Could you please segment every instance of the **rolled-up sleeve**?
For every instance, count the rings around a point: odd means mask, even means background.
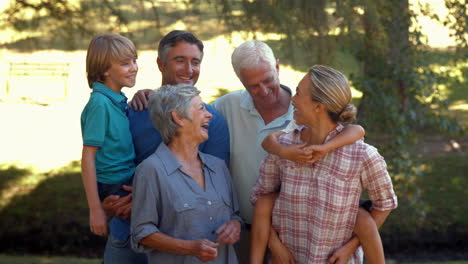
[[[250,203],[255,204],[257,200],[260,196],[279,191],[280,181],[280,169],[278,165],[279,156],[271,154],[268,154],[262,162],[260,168],[259,177],[257,181],[252,190],[250,197]]]
[[[158,226],[159,222],[158,203],[159,205],[158,185],[155,179],[156,170],[142,163],[137,169],[135,175],[133,185],[132,214],[131,212],[131,232],[132,248],[138,252],[149,252],[155,249],[153,249],[140,244],[140,240],[154,233],[159,232]]]
[[[368,193],[373,205],[373,209],[381,211],[390,210],[397,207],[397,198],[394,191],[391,179],[388,173],[386,163],[384,159],[375,148],[371,147],[365,152],[363,162],[363,170],[361,175],[361,179],[363,187]]]

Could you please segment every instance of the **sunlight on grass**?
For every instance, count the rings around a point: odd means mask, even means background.
[[[468,111],[468,103],[460,103],[458,104],[456,103],[452,105],[449,108],[449,110],[455,110]]]
[[[25,167],[20,164],[0,164],[0,171],[7,171],[13,169],[18,169],[25,173],[22,175],[18,175],[9,181],[3,183],[3,187],[0,191],[0,210],[8,206],[9,204],[15,197],[28,195],[31,192],[37,187],[37,185],[47,178],[44,174],[40,174],[38,169],[31,167]]]
[[[21,196],[25,196],[32,192],[40,183],[52,177],[65,173],[73,173],[80,172],[80,164],[78,161],[74,161],[65,166],[53,169],[47,172],[44,172],[36,168],[29,166],[25,166],[19,163],[8,163],[0,164],[0,171],[2,174],[0,193],[0,210],[8,206],[13,199]]]

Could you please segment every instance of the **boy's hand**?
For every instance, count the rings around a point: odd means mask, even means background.
[[[339,248],[335,250],[335,251],[332,256],[328,259],[327,264],[346,264],[351,257],[355,250],[355,249],[350,243],[346,243],[346,244]]]
[[[106,236],[108,232],[107,231],[107,217],[103,209],[99,208],[100,209],[94,209],[90,210],[90,224],[91,232],[92,232],[97,235],[102,236]]]
[[[238,241],[240,237],[241,225],[239,221],[237,220],[231,220],[227,222],[226,222],[219,227],[215,232],[218,236],[217,242],[221,243],[222,244],[234,244]]]
[[[274,150],[276,149],[271,147],[274,146],[279,145],[278,138],[280,135],[284,133],[285,132],[280,131],[276,131],[267,136],[263,141],[261,145],[266,151],[271,153],[276,154]]]
[[[282,146],[278,155],[282,158],[293,161],[299,163],[306,163],[313,158],[313,154],[312,151],[305,148],[306,144],[307,143],[302,144],[286,146]]]
[[[310,163],[314,163],[319,160],[323,158],[329,151],[330,150],[323,145],[309,145],[311,146],[304,147],[304,149],[307,153],[311,153],[311,157],[305,162]]]
[[[148,98],[149,94],[153,91],[150,89],[144,89],[137,91],[134,95],[132,99],[129,103],[129,106],[133,109],[138,111],[142,111],[148,107]]]

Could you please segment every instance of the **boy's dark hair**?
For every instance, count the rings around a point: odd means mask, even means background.
[[[201,40],[197,38],[191,33],[185,31],[177,30],[173,30],[163,37],[159,44],[158,49],[158,56],[164,64],[166,62],[166,58],[170,48],[174,47],[177,43],[181,41],[196,45],[200,51],[203,58],[203,50],[204,46]]]
[[[128,59],[137,59],[137,54],[136,49],[133,43],[127,38],[117,34],[101,34],[94,37],[91,41],[88,47],[86,59],[86,71],[89,87],[92,88],[92,82],[104,82],[105,80],[104,73],[111,67],[111,63],[117,61],[124,61]]]

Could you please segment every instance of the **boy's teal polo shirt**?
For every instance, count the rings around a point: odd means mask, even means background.
[[[90,98],[81,115],[81,126],[83,141],[83,145],[99,147],[96,155],[95,162],[97,178],[98,182],[106,184],[113,184],[118,183],[130,177],[134,174],[135,168],[134,160],[135,156],[134,148],[129,126],[129,121],[126,115],[127,97],[121,92],[120,94],[112,90],[102,83],[94,82],[93,89]]]

